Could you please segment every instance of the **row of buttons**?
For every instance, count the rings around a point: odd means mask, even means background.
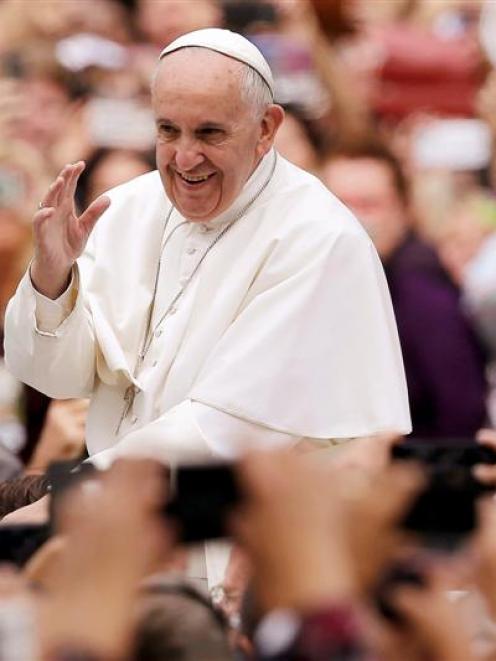
[[[162,335],[163,331],[163,329],[159,328],[154,332],[154,336],[157,338],[158,338]],[[172,307],[169,311],[167,316],[173,315],[177,312],[177,308],[176,307]]]
[[[197,248],[191,246],[185,250],[187,255],[193,255],[197,252]],[[207,225],[203,224],[200,226],[200,230],[204,233],[211,231],[213,228]],[[155,338],[159,338],[163,333],[163,329],[159,328],[154,333]],[[133,426],[138,422],[138,416],[134,415],[130,421]],[[168,315],[174,315],[177,311],[177,307],[173,307],[169,310]],[[185,284],[187,277],[180,278],[180,284]],[[152,367],[156,367],[158,365],[158,361],[156,360],[152,363]]]

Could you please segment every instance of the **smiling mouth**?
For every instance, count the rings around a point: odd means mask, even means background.
[[[203,175],[191,175],[184,173],[182,173],[176,170],[175,173],[179,178],[181,180],[187,184],[195,186],[203,183],[207,181],[213,177],[216,173],[214,172],[209,174]]]

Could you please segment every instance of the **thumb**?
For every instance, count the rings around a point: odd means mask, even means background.
[[[89,206],[79,218],[79,224],[88,236],[89,235],[99,219],[109,207],[111,203],[110,197],[103,195],[92,202]]]

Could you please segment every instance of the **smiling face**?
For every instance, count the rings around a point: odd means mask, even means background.
[[[157,128],[157,166],[168,197],[187,220],[202,222],[211,220],[229,207],[240,193],[245,183],[261,159],[271,148],[276,130],[284,116],[279,106],[270,105],[261,119],[257,117],[253,107],[243,99],[240,82],[243,65],[229,57],[204,49],[181,49],[166,56],[159,66],[152,90],[152,102]]]

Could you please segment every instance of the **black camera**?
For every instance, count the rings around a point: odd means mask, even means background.
[[[223,463],[201,465],[188,465],[178,467],[173,480],[173,494],[165,506],[164,513],[168,521],[172,522],[176,529],[179,541],[183,543],[191,543],[200,542],[204,540],[221,538],[228,536],[227,521],[229,515],[241,500],[241,494],[233,464]]]
[[[30,558],[48,539],[50,535],[50,526],[47,524],[5,524],[0,527],[0,562],[5,562],[14,564],[21,569]]]
[[[492,489],[478,482],[471,473],[475,464],[496,464],[496,453],[491,449],[478,444],[472,439],[451,439],[439,441],[416,439],[400,443],[392,447],[392,460],[420,462],[428,483],[418,496],[403,521],[404,527],[419,534],[426,545],[445,550],[455,549],[477,526],[476,503],[478,498]]]

